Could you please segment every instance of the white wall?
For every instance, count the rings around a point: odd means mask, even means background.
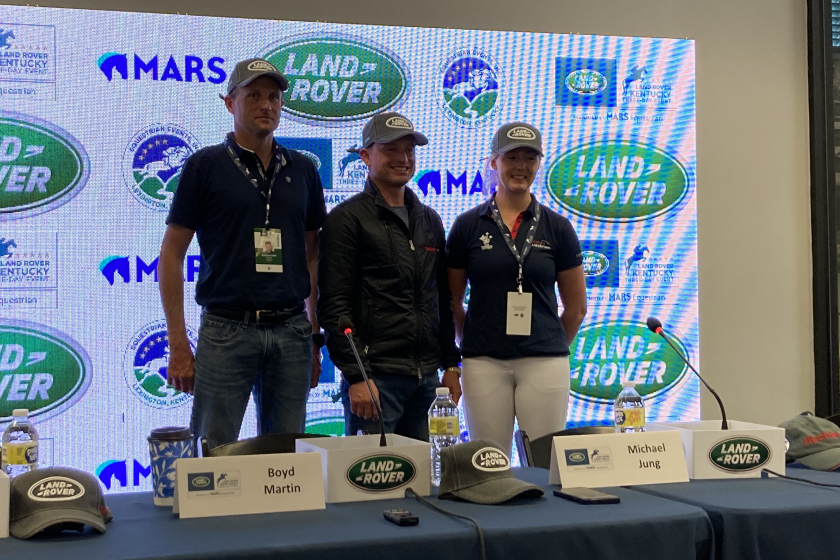
[[[144,0],[47,0],[41,6],[179,13],[255,18],[593,34],[683,37],[697,40],[698,126],[698,192],[702,371],[722,395],[732,419],[775,424],[813,406],[814,397],[809,194],[806,3],[799,0],[519,0],[423,0],[411,2],[382,0],[269,2],[254,0]],[[704,395],[703,418],[719,418],[713,399]]]

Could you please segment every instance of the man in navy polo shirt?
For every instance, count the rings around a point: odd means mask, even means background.
[[[237,439],[251,392],[255,397],[259,433],[292,433],[304,430],[306,401],[309,389],[316,385],[320,373],[318,324],[316,319],[318,234],[326,215],[322,187],[317,169],[308,157],[280,146],[272,136],[279,123],[283,92],[288,88],[288,81],[275,67],[260,58],[238,62],[230,78],[224,103],[234,118],[234,129],[221,144],[200,149],[186,161],[169,213],[158,266],[161,296],[166,317],[170,350],[167,380],[177,390],[194,393],[191,425],[195,436],[205,436],[211,448]],[[195,299],[203,309],[195,358],[186,333],[183,305],[183,260],[195,233],[202,254]]]

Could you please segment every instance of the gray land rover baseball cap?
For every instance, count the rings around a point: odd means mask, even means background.
[[[458,444],[441,450],[441,481],[439,492],[439,499],[451,499],[458,498],[480,504],[498,504],[517,497],[535,498],[544,495],[544,490],[539,486],[516,479],[511,471],[509,459],[501,447],[489,440],[476,440],[468,443]]]
[[[267,76],[273,78],[278,84],[281,90],[285,92],[289,88],[289,83],[286,77],[273,65],[264,59],[258,58],[250,58],[237,63],[230,75],[227,87],[227,93],[230,94],[236,87],[245,86],[262,76]]]
[[[375,143],[388,143],[409,135],[413,136],[417,145],[421,146],[429,144],[426,136],[416,131],[413,124],[407,118],[400,114],[395,112],[385,112],[376,115],[369,119],[363,128],[361,148],[368,148]]]
[[[51,467],[27,472],[12,479],[11,484],[9,531],[12,536],[21,539],[27,539],[44,530],[58,531],[67,530],[83,531],[85,525],[93,527],[102,534],[106,531],[105,524],[113,518],[105,503],[99,480],[87,472],[65,467]]]
[[[492,152],[498,154],[503,154],[516,148],[525,147],[533,149],[537,151],[542,157],[544,154],[542,149],[541,136],[540,131],[535,127],[529,124],[522,122],[513,122],[501,126],[496,132],[492,141]]]
[[[798,462],[812,469],[827,471],[836,470],[840,465],[840,427],[828,420],[808,414],[801,414],[779,425],[785,429],[785,436],[788,442],[787,458]]]

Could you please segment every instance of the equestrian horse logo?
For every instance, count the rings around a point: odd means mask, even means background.
[[[633,250],[633,254],[625,260],[625,269],[627,274],[629,274],[632,268],[636,263],[641,262],[646,260],[647,256],[650,252],[649,248],[645,245],[639,244]]]
[[[10,49],[12,46],[10,40],[16,38],[12,30],[0,29],[0,48],[6,49]]]
[[[645,78],[650,73],[646,65],[640,66],[635,64],[634,66],[628,75],[624,80],[623,85],[623,92],[626,93],[629,87],[636,81],[643,82]]]
[[[17,246],[14,240],[11,239],[7,240],[4,238],[0,238],[0,258],[5,257],[12,257],[13,253],[11,252],[11,248],[16,248]]]

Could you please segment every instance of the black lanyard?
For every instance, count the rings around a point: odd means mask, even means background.
[[[516,247],[513,239],[503,221],[495,201],[495,196],[491,201],[491,209],[494,220],[497,226],[502,233],[505,240],[510,250],[516,259],[519,266],[518,276],[517,281],[519,294],[522,294],[523,268],[524,261],[532,246],[541,213],[541,207],[539,203],[535,204],[534,218],[531,223],[521,254]]]
[[[232,141],[228,135],[225,139],[225,144],[227,151],[233,162],[244,176],[260,193],[266,202],[266,208],[265,227],[268,228],[269,224],[270,207],[272,190],[276,179],[280,172],[280,167],[282,167],[282,155],[275,167],[275,170],[269,183],[267,193],[260,186],[258,179],[251,176],[250,170],[244,165],[236,154],[232,146]]]

